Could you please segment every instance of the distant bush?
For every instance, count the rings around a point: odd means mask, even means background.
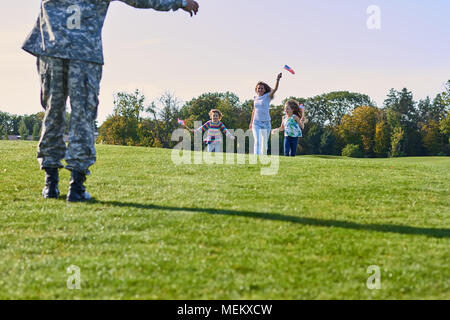
[[[358,145],[352,144],[347,144],[343,150],[342,151],[342,156],[356,158],[361,158],[363,157],[363,153]]]

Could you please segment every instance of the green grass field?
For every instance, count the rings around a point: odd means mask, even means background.
[[[173,165],[170,150],[97,145],[98,159],[86,184],[95,201],[82,204],[67,204],[64,199],[68,189],[69,171],[61,170],[61,200],[45,200],[40,197],[44,176],[35,158],[36,142],[0,141],[0,299],[450,299],[450,157],[380,159],[355,159],[307,156],[281,159],[278,175],[260,176],[261,165]],[[72,264],[81,269],[81,290],[69,290],[66,283],[69,276],[67,269]],[[381,290],[369,290],[366,285],[371,264],[381,268]]]

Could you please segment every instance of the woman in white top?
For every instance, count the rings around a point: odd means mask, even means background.
[[[276,87],[272,90],[270,86],[263,82],[258,82],[255,90],[257,94],[254,98],[254,109],[253,109],[251,122],[249,127],[253,131],[254,141],[254,155],[263,155],[267,154],[268,144],[268,140],[271,130],[271,119],[269,111],[270,107],[270,103],[278,89],[280,80],[282,77],[282,72],[277,76]]]

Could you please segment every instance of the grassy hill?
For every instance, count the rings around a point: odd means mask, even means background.
[[[172,163],[170,150],[109,146],[98,146],[98,160],[86,184],[95,201],[87,204],[67,204],[64,197],[67,193],[69,173],[61,170],[62,199],[58,200],[41,200],[44,175],[35,159],[36,144],[32,142],[0,141],[0,299],[330,299],[450,299],[450,157],[379,159],[351,159],[336,157],[313,157],[281,158],[278,175],[260,176],[261,165],[188,165],[176,166]],[[81,271],[81,290],[69,290],[66,285],[69,265],[77,265]],[[381,290],[369,290],[366,285],[371,264],[381,268]]]

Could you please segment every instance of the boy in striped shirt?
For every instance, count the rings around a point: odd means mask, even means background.
[[[211,120],[207,122],[201,127],[195,130],[187,128],[192,132],[202,132],[200,133],[208,132],[204,141],[207,145],[207,152],[222,152],[222,133],[229,137],[233,140],[236,138],[229,132],[225,126],[221,121],[222,117],[222,113],[216,109],[212,109],[209,113]]]

